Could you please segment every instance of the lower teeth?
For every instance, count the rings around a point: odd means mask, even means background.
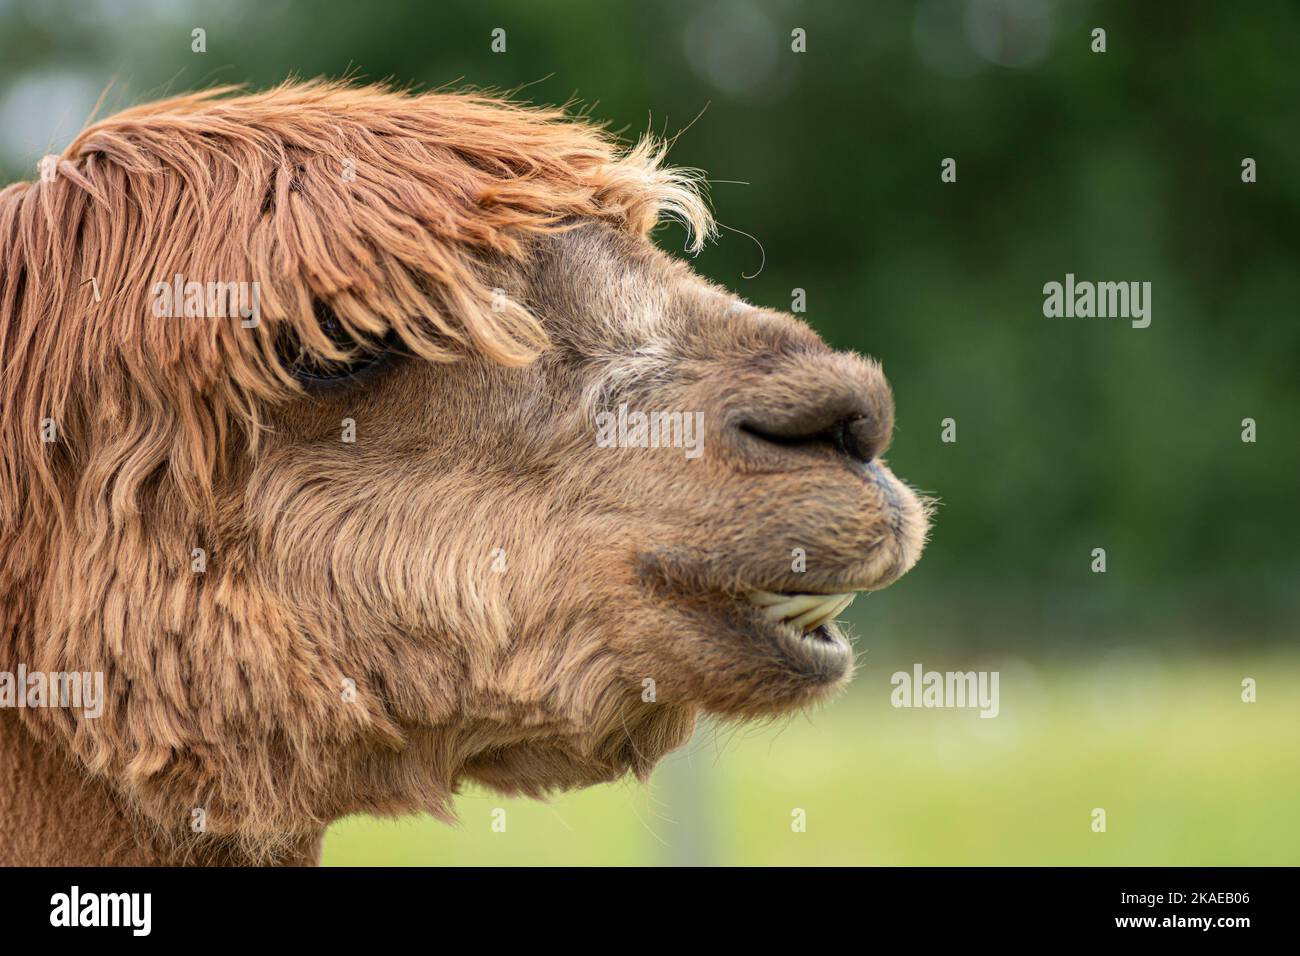
[[[807,634],[830,622],[850,605],[856,596],[856,592],[827,595],[805,594],[785,594],[756,590],[747,595],[751,601],[763,608],[764,616],[770,620],[787,623]]]

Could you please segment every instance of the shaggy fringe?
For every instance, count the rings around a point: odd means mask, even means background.
[[[489,257],[523,258],[528,238],[596,218],[642,236],[664,217],[681,221],[689,232],[687,250],[697,251],[715,230],[697,172],[665,166],[666,142],[647,137],[626,150],[601,128],[557,110],[518,105],[478,93],[405,94],[382,87],[319,81],[288,84],[250,96],[226,86],[126,110],[86,128],[58,159],[52,179],[10,185],[0,193],[0,527],[10,533],[35,513],[68,520],[69,488],[81,477],[75,515],[83,528],[119,526],[138,512],[141,485],[165,472],[196,511],[214,508],[213,484],[237,436],[256,452],[262,403],[287,399],[299,388],[278,361],[277,349],[290,340],[322,359],[344,359],[314,319],[315,304],[322,301],[361,342],[395,332],[414,354],[443,363],[473,352],[508,366],[527,364],[547,346],[545,330],[522,304],[494,297],[480,276]],[[252,330],[231,319],[157,318],[151,314],[153,287],[180,274],[188,281],[260,283],[261,324]],[[58,441],[42,443],[42,421],[56,422]],[[89,441],[97,432],[114,438],[98,450]]]

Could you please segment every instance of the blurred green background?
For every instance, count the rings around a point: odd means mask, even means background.
[[[850,693],[818,712],[759,727],[708,726],[645,787],[628,781],[533,805],[471,790],[458,803],[463,822],[345,820],[327,838],[326,863],[1300,863],[1300,586],[1300,120],[1300,7],[1283,1],[1252,4],[955,0],[822,2],[713,0],[314,3],[162,0],[0,0],[0,173],[33,179],[38,158],[67,144],[111,79],[105,110],[216,83],[274,84],[288,76],[351,75],[430,87],[456,82],[513,90],[534,101],[580,100],[626,135],[679,132],[673,160],[707,170],[723,237],[696,259],[697,269],[760,305],[789,309],[794,288],[807,291],[807,319],[834,344],[879,356],[896,389],[899,425],[890,459],[897,473],[943,500],[926,558],[902,583],[853,606],[862,669]],[[959,710],[894,710],[889,675],[919,662],[933,670],[1000,669],[1003,712],[993,721]],[[1042,286],[1071,272],[1081,279],[1152,282],[1152,326],[1138,331],[1122,320],[1044,318]],[[957,159],[957,183],[939,182],[943,158]],[[1241,182],[1242,158],[1257,160],[1258,183]],[[1258,681],[1258,703],[1241,702],[1242,679]],[[1106,548],[1107,573],[1091,573],[1092,549]],[[1107,30],[1107,52],[1090,52],[1093,28]],[[206,30],[207,53],[191,52],[193,28]],[[807,53],[791,51],[792,29],[806,30]],[[1257,421],[1258,441],[1241,441],[1242,419]],[[956,420],[956,443],[939,440],[944,418]],[[1091,831],[1095,807],[1107,809],[1107,832]],[[506,52],[490,51],[493,29],[506,30]],[[807,832],[792,831],[793,810],[806,810]],[[667,249],[682,247],[672,226],[659,235]]]

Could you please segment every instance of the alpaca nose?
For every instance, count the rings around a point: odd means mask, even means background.
[[[830,450],[866,465],[884,452],[892,434],[894,411],[892,393],[878,365],[838,352],[816,364],[783,370],[765,387],[750,395],[743,412],[735,420],[740,432],[771,450],[780,449],[788,454],[802,452],[824,454]]]
[[[876,421],[864,415],[852,413],[846,416],[838,417],[826,424],[812,424],[775,420],[746,420],[738,426],[749,435],[767,443],[790,449],[815,451],[830,447],[865,464],[875,459],[883,449],[888,436],[882,434]]]

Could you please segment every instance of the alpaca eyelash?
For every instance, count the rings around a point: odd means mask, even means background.
[[[359,358],[349,362],[324,362],[305,356],[291,366],[290,371],[296,381],[308,391],[317,393],[351,387],[373,379],[378,372],[389,366],[397,356],[396,352],[386,347],[376,351],[368,351]]]
[[[321,330],[339,350],[351,353],[355,356],[351,361],[330,361],[314,356],[295,341],[280,349],[281,360],[289,372],[304,389],[316,393],[352,387],[372,378],[400,355],[401,340],[392,329],[378,342],[363,344],[348,332],[331,309],[318,303],[316,309],[316,317]]]

